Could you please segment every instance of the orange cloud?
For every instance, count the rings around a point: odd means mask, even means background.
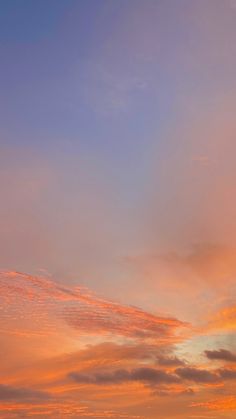
[[[228,397],[221,398],[204,402],[200,402],[192,403],[191,406],[194,407],[201,407],[207,409],[219,411],[232,411],[236,410],[236,397],[232,396],[228,396]]]
[[[71,401],[70,402],[66,401],[64,402],[56,401],[51,403],[39,404],[35,403],[32,405],[21,403],[5,403],[0,404],[0,410],[2,414],[7,415],[3,418],[16,419],[20,417],[29,418],[33,417],[42,418],[48,418],[55,419],[55,417],[72,418],[78,417],[83,418],[100,418],[127,419],[125,418],[134,419],[140,419],[144,416],[136,415],[132,415],[112,410],[102,410],[92,409],[85,405]]]
[[[42,403],[40,407],[35,402],[33,408],[19,401],[11,414],[14,419],[22,408],[23,415],[42,415],[53,418],[68,411],[68,417],[78,414],[86,416],[122,418],[127,413],[114,412],[103,409],[102,413],[94,414],[95,410],[90,410],[75,403],[79,399],[117,408],[135,405],[137,393],[144,400],[152,402],[153,398],[176,397],[182,399],[193,397],[201,389],[205,388],[207,392],[212,392],[217,384],[228,385],[232,380],[232,370],[204,370],[185,361],[175,354],[175,343],[184,341],[187,323],[181,321],[176,318],[157,315],[136,307],[126,305],[97,296],[85,288],[66,286],[47,277],[29,275],[13,271],[0,273],[1,318],[0,323],[6,335],[9,328],[9,346],[15,349],[17,341],[18,351],[12,350],[12,356],[1,369],[1,378],[16,395],[22,394],[21,389],[33,389],[31,394],[50,394],[50,401]],[[51,352],[47,359],[43,351],[45,344],[45,335],[47,344],[51,345]],[[27,356],[27,347],[38,354],[38,359],[32,359]],[[65,340],[69,337],[76,342],[65,347]],[[59,401],[57,407],[53,407],[53,402],[56,397]],[[14,358],[18,359],[18,364],[14,365]],[[194,385],[189,390],[189,382]],[[9,408],[5,399],[4,406]]]
[[[175,318],[160,316],[150,313],[138,308],[124,305],[97,297],[87,290],[77,287],[73,288],[67,287],[46,278],[33,276],[16,272],[2,272],[0,275],[0,281],[1,297],[3,301],[3,309],[8,312],[11,303],[18,301],[18,310],[24,311],[26,305],[32,303],[33,310],[30,315],[34,317],[34,310],[37,310],[37,317],[43,306],[49,318],[55,316],[65,320],[70,327],[87,335],[95,335],[106,334],[129,337],[136,339],[148,339],[155,340],[158,344],[175,342],[179,339],[175,332],[179,329],[187,326],[187,324]],[[45,318],[45,328],[50,327],[50,321]]]
[[[211,327],[216,330],[218,330],[224,332],[234,332],[236,329],[236,306],[230,306],[221,309],[213,315],[209,322],[209,327]]]

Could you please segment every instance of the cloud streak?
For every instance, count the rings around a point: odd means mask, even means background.
[[[117,384],[126,382],[131,381],[138,381],[142,382],[157,385],[155,384],[166,383],[164,384],[178,383],[180,380],[176,375],[168,373],[162,370],[152,368],[144,367],[131,370],[122,369],[111,372],[112,373],[106,372],[102,373],[100,372],[93,374],[84,374],[73,372],[69,374],[69,377],[73,379],[78,383],[83,384],[93,384],[102,385]]]
[[[176,332],[179,329],[186,328],[187,324],[173,317],[166,317],[153,314],[136,307],[124,305],[98,297],[86,289],[78,287],[69,287],[63,286],[47,278],[33,276],[22,273],[14,272],[1,272],[0,277],[0,283],[1,297],[7,309],[17,298],[28,303],[51,310],[55,314],[66,321],[74,330],[87,335],[100,335],[107,334],[127,337],[139,340],[143,339],[154,340],[158,343],[163,344],[174,342],[178,340]]]
[[[29,401],[41,399],[44,400],[50,398],[50,396],[47,392],[35,390],[27,388],[20,388],[2,384],[0,384],[0,401],[6,401],[10,400],[19,401],[24,401],[28,400]]]

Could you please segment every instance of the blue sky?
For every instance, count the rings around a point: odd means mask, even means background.
[[[208,240],[204,233],[207,224],[202,197],[208,195],[210,186],[222,168],[204,169],[212,172],[211,177],[201,174],[187,162],[209,163],[211,153],[217,158],[219,152],[208,132],[215,129],[212,121],[225,118],[221,109],[226,109],[230,119],[234,94],[235,44],[235,11],[233,2],[224,1],[175,2],[171,1],[124,1],[42,1],[35,4],[30,1],[1,1],[0,49],[1,53],[1,141],[5,163],[9,171],[26,170],[30,173],[33,167],[50,174],[46,193],[39,198],[40,203],[36,214],[49,232],[54,224],[54,206],[63,219],[69,217],[70,207],[79,213],[84,200],[83,191],[87,189],[90,197],[105,194],[102,205],[105,216],[110,219],[109,232],[120,242],[118,254],[141,251],[157,246],[163,249],[178,246],[181,241],[188,247],[195,241]],[[192,179],[193,190],[182,178]],[[199,234],[191,232],[196,223]],[[150,235],[154,237],[154,244],[150,244]],[[70,202],[65,209],[63,202]],[[59,224],[56,230],[61,236]],[[153,221],[152,228],[146,225]],[[43,176],[36,173],[31,177]]]

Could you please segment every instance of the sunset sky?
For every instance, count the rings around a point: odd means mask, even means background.
[[[236,419],[236,0],[0,0],[0,333],[0,419],[100,419]]]

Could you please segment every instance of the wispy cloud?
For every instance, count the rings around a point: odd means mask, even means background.
[[[180,340],[176,332],[181,328],[185,328],[187,324],[175,318],[161,316],[153,314],[136,307],[127,306],[98,297],[85,289],[77,287],[66,287],[47,278],[42,277],[38,277],[16,272],[2,272],[0,275],[0,283],[2,299],[5,304],[3,308],[7,307],[17,299],[31,303],[35,306],[43,307],[65,320],[68,325],[86,335],[95,335],[108,334],[116,336],[122,336],[139,340],[145,339],[154,341],[158,344],[164,344],[173,343]],[[21,309],[24,310],[24,304]]]

